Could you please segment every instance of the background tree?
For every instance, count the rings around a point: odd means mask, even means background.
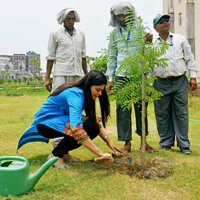
[[[36,59],[35,58],[31,58],[29,61],[30,64],[34,64],[36,67],[34,71],[33,72],[33,84],[35,89],[36,81],[36,75],[38,72],[38,76],[40,76],[40,71],[42,71],[42,68],[40,66],[40,62]]]
[[[36,78],[36,73],[38,72],[40,76],[40,71],[42,71],[42,68],[40,67],[40,63],[37,59],[33,58],[32,57],[29,61],[30,64],[34,64],[36,67],[33,73],[34,74],[34,78]]]
[[[107,57],[108,59],[107,54],[107,49],[103,49],[99,52],[98,53],[102,54],[98,57],[97,57],[90,59],[92,63],[91,63],[90,67],[93,69],[99,70],[100,71],[104,73],[106,73],[107,67]]]
[[[5,71],[6,70],[1,70],[1,79],[4,79]]]
[[[10,75],[9,71],[7,67],[6,66],[4,70],[1,70],[1,73],[2,79],[6,79],[10,77],[7,77]]]

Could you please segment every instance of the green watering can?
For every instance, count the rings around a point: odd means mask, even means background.
[[[43,165],[38,171],[34,173],[30,173],[29,164],[29,162],[26,158],[17,156],[3,156],[5,157],[0,157],[0,195],[20,195],[26,193],[32,189],[41,177],[49,168],[52,165],[59,159],[56,157],[50,159],[45,163]]]

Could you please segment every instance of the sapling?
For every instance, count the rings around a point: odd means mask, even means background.
[[[159,57],[167,50],[168,46],[166,43],[157,43],[149,42],[145,40],[146,33],[147,33],[145,25],[141,17],[138,17],[137,18],[132,8],[128,8],[125,13],[126,19],[126,27],[128,34],[128,40],[127,35],[122,33],[122,37],[127,46],[132,47],[124,50],[126,57],[121,64],[117,70],[116,75],[120,72],[123,72],[126,78],[117,82],[115,85],[115,90],[117,94],[117,103],[122,105],[122,107],[130,109],[134,103],[142,103],[142,134],[141,157],[141,165],[145,171],[146,166],[145,161],[146,137],[145,130],[145,116],[147,115],[147,111],[145,109],[145,102],[148,102],[152,100],[158,100],[162,94],[154,89],[153,84],[156,77],[153,72],[154,66],[167,67],[167,59]],[[115,43],[110,40],[111,44],[114,48],[117,48]],[[114,35],[109,36],[114,38]],[[112,34],[116,34],[114,31]]]

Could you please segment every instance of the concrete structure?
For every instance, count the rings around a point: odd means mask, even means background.
[[[25,77],[26,78],[28,78],[28,73],[29,75],[28,71],[25,71],[25,64],[23,62],[19,63],[18,64],[20,65],[16,65],[17,62],[14,62],[15,63],[15,67],[13,64],[14,63],[10,61],[13,59],[10,57],[0,57],[0,78],[7,79],[17,79],[21,78],[21,79]],[[16,68],[15,70],[16,66],[20,69],[17,70]]]
[[[31,51],[30,51],[25,54],[21,54],[5,55],[0,55],[0,78],[9,79],[28,78],[29,74],[33,76],[34,77],[40,76],[40,54],[36,54],[35,52]],[[33,60],[33,62],[30,61]]]
[[[170,21],[171,25],[171,32],[181,34],[185,36],[189,42],[191,46],[193,54],[194,54],[196,65],[198,69],[198,73],[197,78],[198,76],[198,82],[200,82],[200,11],[199,13],[200,7],[200,0],[163,0],[163,13],[165,14],[169,14],[171,17]]]

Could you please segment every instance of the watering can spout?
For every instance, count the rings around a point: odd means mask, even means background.
[[[34,186],[39,180],[46,171],[59,159],[56,157],[54,157],[50,159],[39,168],[35,173],[31,173],[28,178],[28,181],[30,181],[30,185],[32,189]]]

